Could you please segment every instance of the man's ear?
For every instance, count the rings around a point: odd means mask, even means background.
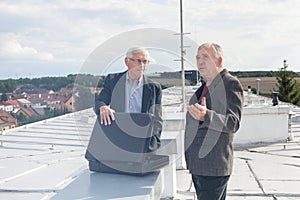
[[[221,65],[223,60],[222,57],[219,57],[218,60],[218,64]]]
[[[124,61],[126,65],[127,67],[128,65],[129,59],[126,57],[125,57]]]

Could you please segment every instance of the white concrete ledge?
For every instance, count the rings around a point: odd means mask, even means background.
[[[51,200],[72,199],[78,199],[101,200],[108,200],[106,199],[115,200],[155,200],[159,199],[163,189],[162,182],[162,174],[158,172],[153,173],[145,176],[133,176],[117,174],[101,173],[95,173],[84,170],[74,181],[65,188],[57,193]]]
[[[271,106],[264,106],[260,105],[256,106],[254,105],[247,107],[249,106],[243,108],[243,113],[240,128],[235,135],[234,139],[234,143],[237,145],[254,143],[267,142],[273,142],[285,140],[288,138],[288,120],[289,106],[285,105]]]

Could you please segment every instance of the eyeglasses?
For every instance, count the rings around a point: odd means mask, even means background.
[[[138,64],[143,64],[141,63],[145,64],[145,65],[150,63],[150,61],[148,60],[143,60],[131,58],[128,57],[128,59]]]

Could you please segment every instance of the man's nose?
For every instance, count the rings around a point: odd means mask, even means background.
[[[144,63],[140,63],[138,67],[140,69],[145,69],[145,64]]]

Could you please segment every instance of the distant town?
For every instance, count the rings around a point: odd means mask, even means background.
[[[77,111],[92,107],[94,103],[94,99],[101,91],[103,84],[104,76],[98,76],[78,74],[76,75],[69,75],[66,77],[49,77],[35,78],[31,79],[27,78],[0,80],[0,131],[6,130],[30,123]],[[262,92],[266,93],[267,95],[271,93],[275,86],[277,72],[255,71],[257,72],[232,72],[232,74],[240,79],[245,91],[250,85],[255,89],[257,77],[262,77],[258,80],[267,80],[265,84],[268,88],[263,88]],[[181,72],[168,72],[154,75],[151,78],[158,82],[165,88],[181,84]],[[197,71],[185,71],[186,85],[194,85],[198,83],[199,75]],[[294,78],[300,78],[299,73],[293,73]]]
[[[21,78],[17,80],[10,79],[4,80],[0,80],[0,131],[6,130],[30,123],[50,118],[72,112],[90,107],[91,108],[94,97],[98,93],[96,88],[101,89],[101,86],[103,77],[96,77],[89,75],[69,75],[66,77],[48,77],[28,79],[29,78]]]

